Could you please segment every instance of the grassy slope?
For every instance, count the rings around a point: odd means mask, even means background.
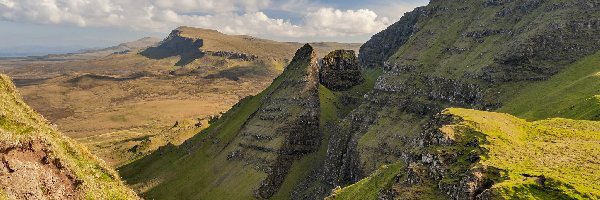
[[[246,199],[251,198],[252,194],[241,192],[231,192],[244,188],[251,188],[256,185],[247,185],[243,183],[256,183],[266,176],[255,171],[242,170],[242,163],[231,163],[217,155],[225,146],[216,144],[204,143],[189,156],[185,150],[172,148],[159,153],[152,154],[139,161],[123,167],[120,172],[130,184],[139,185],[150,183],[155,180],[162,181],[159,187],[153,188],[143,195],[147,198],[158,198],[171,199],[194,198],[193,194],[205,194],[204,198]],[[278,87],[284,79],[279,76],[270,87],[256,96],[246,98],[225,114],[214,124],[204,131],[192,138],[191,143],[201,142],[212,136],[220,140],[220,144],[226,144],[233,140],[248,118],[260,107],[263,97]],[[208,193],[198,193],[198,187],[204,190],[217,189],[207,180],[215,180],[227,172],[235,172],[230,174],[241,180],[237,186],[221,186],[222,189]],[[173,190],[179,191],[175,196]],[[173,173],[175,172],[190,172],[188,173]]]
[[[66,163],[68,169],[72,170],[76,177],[84,182],[82,189],[88,198],[93,199],[137,199],[135,193],[124,185],[121,181],[118,175],[103,162],[94,156],[84,147],[76,143],[63,135],[50,125],[48,121],[42,117],[23,102],[15,87],[7,76],[0,75],[0,133],[0,143],[6,144],[17,143],[25,143],[32,140],[40,140],[48,143],[51,147],[52,154]]]
[[[397,174],[404,166],[403,162],[399,162],[394,164],[381,166],[379,170],[376,171],[370,176],[342,189],[336,189],[335,193],[326,199],[353,199],[370,200],[374,200],[378,199],[379,191],[383,188],[390,188],[394,182],[394,178]]]
[[[304,75],[298,69],[302,70],[306,67],[297,65],[309,65],[303,61],[292,62],[288,68],[293,70],[286,71],[281,75],[265,90],[256,96],[244,99],[221,117],[217,122],[188,141],[184,145],[176,147],[172,146],[159,151],[121,168],[122,175],[148,198],[171,199],[195,199],[199,198],[214,199],[248,199],[254,197],[253,191],[260,186],[260,183],[268,174],[247,165],[243,160],[227,160],[227,155],[234,150],[239,142],[236,139],[240,131],[263,104],[264,99],[276,93],[290,92],[290,85],[283,86],[283,81],[296,79]],[[284,183],[283,187],[291,191],[289,183]],[[301,159],[300,163],[311,159]],[[296,175],[292,172],[289,176],[293,177]],[[297,171],[297,165],[292,171]]]
[[[365,82],[352,88],[347,91],[342,91],[338,92],[332,91],[322,85],[319,86],[320,110],[320,127],[323,137],[318,151],[307,155],[300,159],[294,162],[283,184],[278,192],[271,199],[289,199],[292,192],[297,184],[305,178],[309,176],[313,169],[322,165],[327,154],[327,145],[329,144],[330,130],[326,128],[326,125],[330,123],[336,123],[353,109],[354,105],[342,105],[342,95],[348,95],[354,97],[360,98],[373,87],[376,79],[381,73],[381,69],[371,69],[363,72],[363,77],[365,78]]]
[[[445,16],[420,21],[418,26],[421,31],[412,36],[388,61],[395,63],[405,64],[418,66],[419,73],[435,76],[458,79],[465,78],[464,74],[474,73],[493,62],[494,57],[498,55],[507,45],[507,41],[527,38],[527,34],[516,39],[500,34],[487,37],[481,42],[475,42],[472,38],[461,37],[459,33],[488,29],[493,30],[500,30],[509,27],[516,29],[524,27],[543,27],[554,19],[564,18],[561,13],[551,13],[545,12],[540,9],[534,10],[526,15],[517,23],[507,20],[495,20],[494,18],[501,7],[493,9],[481,9],[482,4],[476,3],[465,12],[451,12]],[[505,106],[499,111],[513,113],[528,119],[541,119],[549,117],[567,117],[577,119],[597,119],[598,110],[598,82],[596,74],[600,68],[598,62],[598,54],[582,59],[578,62],[566,67],[564,71],[549,80],[535,83],[521,83],[503,87],[502,101]],[[379,113],[378,121],[362,137],[359,142],[359,148],[367,149],[383,139],[386,133],[419,133],[422,122],[409,115],[396,113],[394,107],[390,106]],[[410,80],[411,74],[407,73],[401,73],[387,80],[392,85],[405,79]],[[431,3],[441,7],[460,8],[455,1],[440,1]],[[379,157],[362,152],[361,161],[368,160],[364,163],[371,163]],[[465,52],[448,54],[445,50],[450,47],[466,49]],[[420,83],[409,82],[395,85],[403,86]],[[521,91],[514,99],[512,91]],[[383,78],[391,76],[384,73]],[[596,168],[590,172],[599,172]],[[474,81],[466,78],[465,82]],[[415,87],[423,87],[421,84]]]
[[[536,199],[559,198],[569,199],[600,198],[600,187],[597,183],[600,178],[600,166],[598,162],[600,158],[600,122],[557,118],[532,122],[528,122],[507,114],[479,111],[467,109],[452,108],[443,112],[460,118],[457,123],[443,128],[446,133],[459,137],[466,135],[483,134],[481,139],[487,142],[481,146],[489,152],[482,159],[481,164],[505,171],[502,182],[491,188],[507,198]],[[544,176],[547,181],[542,185],[536,184],[533,178],[526,178],[524,174],[531,176]]]
[[[537,120],[552,117],[560,117],[574,119],[579,119],[600,120],[600,86],[600,52],[595,54],[579,60],[548,80],[527,85],[515,96],[506,101],[503,107],[497,111],[508,113],[530,120]]]

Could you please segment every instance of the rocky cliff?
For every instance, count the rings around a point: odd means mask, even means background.
[[[160,42],[158,46],[148,48],[139,53],[146,57],[154,59],[162,59],[174,56],[180,56],[180,60],[175,64],[178,66],[182,66],[190,63],[196,59],[201,57],[205,54],[200,50],[204,43],[202,39],[186,37],[182,35],[182,31],[177,29],[171,32],[167,38]]]
[[[247,97],[222,116],[219,120],[211,124],[210,128],[197,135],[178,147],[167,147],[137,162],[123,168],[124,175],[130,182],[150,178],[143,175],[148,173],[164,176],[155,172],[156,168],[168,170],[166,180],[145,193],[148,198],[208,198],[212,197],[229,198],[255,198],[264,199],[269,198],[277,192],[283,183],[293,162],[314,151],[319,147],[322,138],[319,128],[319,68],[314,50],[308,43],[298,50],[291,62],[270,87],[255,97]],[[237,185],[235,193],[222,185]],[[180,160],[176,165],[163,163],[172,159]],[[201,169],[199,173],[190,172],[190,167]],[[202,185],[201,190],[193,189],[198,185]],[[182,186],[174,188],[174,184]],[[172,195],[173,191],[179,195]],[[241,176],[246,178],[240,181]]]
[[[341,179],[349,182],[377,171],[378,166],[400,162],[404,169],[397,173],[394,191],[404,191],[394,198],[429,198],[454,199],[488,198],[486,190],[500,180],[489,182],[482,176],[488,172],[474,171],[464,174],[459,170],[483,170],[469,168],[469,163],[477,163],[477,155],[470,161],[455,163],[458,157],[469,156],[469,152],[455,152],[443,155],[426,153],[432,148],[428,144],[432,143],[454,149],[456,144],[448,144],[429,133],[434,132],[439,128],[436,114],[449,107],[461,107],[486,110],[494,110],[513,102],[509,100],[518,94],[520,88],[544,82],[571,66],[573,62],[580,60],[600,50],[600,30],[596,25],[599,18],[598,1],[547,1],[525,0],[517,1],[435,1],[406,15],[396,24],[376,35],[360,49],[361,62],[371,62],[385,71],[378,79],[373,90],[365,96],[364,103],[342,120],[340,132],[349,132],[335,144],[344,148],[331,149],[330,154],[336,157],[337,167],[332,167],[335,177],[348,177]],[[411,22],[410,30],[399,31],[399,24]],[[393,198],[387,191],[381,191],[380,198]],[[389,54],[382,62],[376,58],[384,52]],[[398,46],[384,46],[385,41],[395,41]],[[369,47],[378,45],[381,50],[377,51]],[[552,112],[553,107],[546,107],[547,112]],[[450,162],[454,168],[445,168]],[[391,183],[383,187],[392,188]],[[475,148],[479,144],[470,144]]]
[[[354,51],[350,50],[337,50],[331,52],[326,56],[322,59],[320,74],[320,82],[326,87],[332,90],[336,91],[347,90],[354,86],[358,85],[364,82],[364,78],[363,78],[361,73],[361,69],[357,61]]]

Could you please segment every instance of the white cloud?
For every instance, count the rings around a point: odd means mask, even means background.
[[[336,36],[357,35],[376,32],[381,30],[390,24],[387,17],[379,18],[375,12],[366,9],[341,11],[341,10],[330,8],[320,8],[314,12],[308,13],[306,17],[306,26],[311,28],[311,29],[319,34],[329,36]]]
[[[270,38],[292,38],[350,36],[370,35],[383,29],[392,22],[388,18],[379,16],[371,9],[343,10],[325,7],[316,8],[310,7],[303,10],[296,9],[297,13],[301,13],[303,20],[293,23],[285,19],[277,19],[267,16],[262,10],[274,4],[269,0],[174,0],[170,1],[160,0],[0,0],[0,20],[42,24],[71,24],[79,26],[108,27],[120,27],[153,32],[167,32],[175,27],[183,25],[214,29],[230,34],[247,34]],[[281,4],[280,9],[293,9],[303,4],[313,6],[318,5],[304,0],[288,0],[290,2]]]

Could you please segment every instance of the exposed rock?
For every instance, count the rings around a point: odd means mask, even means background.
[[[337,91],[343,91],[347,90],[356,85],[360,84],[365,81],[361,73],[361,69],[357,61],[354,51],[350,50],[336,50],[331,52],[323,58],[320,73],[320,82],[326,87],[332,90]]]
[[[280,78],[284,79],[275,89],[262,100],[262,105],[258,110],[246,123],[240,131],[241,137],[236,141],[239,147],[228,155],[228,159],[236,159],[244,161],[257,170],[267,173],[267,177],[261,183],[255,194],[257,198],[268,198],[275,194],[283,182],[293,161],[308,153],[315,151],[319,146],[321,138],[319,127],[319,104],[318,87],[319,83],[318,72],[318,65],[315,53],[312,47],[308,44],[298,50],[290,64],[284,71]]]
[[[185,37],[181,35],[182,31],[177,29],[171,32],[168,37],[163,40],[158,46],[149,48],[139,53],[142,55],[149,58],[154,59],[162,59],[174,56],[180,56],[180,60],[175,64],[178,66],[182,66],[190,63],[196,59],[201,57],[205,54],[199,48],[203,46],[203,39],[191,38]]]
[[[382,67],[384,62],[392,55],[396,52],[399,47],[406,43],[412,34],[417,31],[415,26],[420,17],[425,15],[423,7],[419,7],[413,11],[405,13],[403,17],[397,22],[391,25],[387,28],[371,37],[372,38],[360,47],[360,55],[359,59],[361,64],[367,68]]]
[[[219,51],[214,51],[216,52],[210,51],[206,51],[205,53],[212,56],[222,57],[230,59],[233,59],[245,61],[255,61],[259,58],[257,57],[259,56],[253,55],[242,53],[237,52]]]
[[[66,169],[60,158],[53,159],[50,154],[51,151],[47,145],[40,141],[33,141],[27,144],[17,144],[13,146],[4,145],[0,145],[0,189],[4,190],[10,199],[83,199],[84,194],[76,190],[82,182],[76,179],[72,171]]]

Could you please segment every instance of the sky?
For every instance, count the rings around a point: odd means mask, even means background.
[[[365,42],[373,35],[395,22],[405,13],[428,3],[429,0],[273,0],[0,0],[0,49],[28,47],[32,48],[51,47],[70,49],[100,47],[110,46],[148,36],[163,38],[172,30],[180,26],[188,26],[212,29],[228,34],[247,35],[280,41],[310,42],[319,41],[352,42]]]

